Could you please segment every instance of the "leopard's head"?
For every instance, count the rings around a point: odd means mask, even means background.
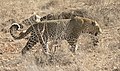
[[[102,31],[99,25],[96,21],[92,21],[88,23],[84,23],[84,27],[83,31],[85,32],[96,36],[102,33]]]
[[[95,21],[88,18],[85,18],[76,16],[76,17],[73,18],[74,22],[79,23],[80,26],[81,24],[81,31],[84,33],[88,33],[96,36],[101,33],[102,33],[102,31],[98,23]]]

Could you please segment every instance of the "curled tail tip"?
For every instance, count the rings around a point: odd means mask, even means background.
[[[12,26],[17,26],[19,31],[21,29],[23,28],[23,25],[18,23],[12,23]]]

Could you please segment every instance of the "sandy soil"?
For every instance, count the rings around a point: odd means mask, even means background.
[[[0,0],[0,71],[120,71],[120,14],[120,1],[118,0]],[[26,39],[16,40],[14,40],[11,36],[9,32],[9,27],[12,25],[7,22],[6,21],[12,18],[19,22],[33,15],[33,13],[37,13],[38,15],[42,16],[46,15],[50,13],[54,13],[69,10],[72,9],[79,9],[84,12],[84,17],[90,18],[95,20],[99,23],[101,28],[102,28],[102,34],[98,36],[99,40],[99,42],[97,46],[93,46],[92,40],[90,36],[86,34],[82,34],[78,40],[78,45],[79,47],[76,53],[76,55],[71,55],[73,54],[69,51],[68,44],[65,40],[61,42],[61,47],[57,48],[56,52],[50,57],[46,56],[41,52],[41,48],[42,48],[40,44],[38,44],[23,56],[21,54],[21,50],[24,46],[27,41]]]

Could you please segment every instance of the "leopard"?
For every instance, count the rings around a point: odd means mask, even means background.
[[[36,45],[39,41],[42,46],[43,50],[43,51],[45,54],[49,54],[48,51],[48,39],[54,40],[54,39],[58,40],[59,39],[66,40],[68,42],[70,49],[71,52],[74,53],[76,52],[77,45],[76,44],[80,35],[83,33],[88,33],[94,36],[98,36],[102,31],[100,25],[95,21],[88,18],[86,18],[77,16],[75,17],[74,17],[70,19],[54,20],[45,21],[37,23],[32,25],[25,31],[20,32],[18,36],[17,36],[12,32],[17,32],[20,28],[21,30],[21,25],[16,23],[14,24],[13,22],[13,24],[10,28],[10,32],[11,36],[15,39],[21,39],[28,35],[30,33],[31,35],[29,39],[24,47],[21,52],[22,52],[22,55],[26,54],[27,50],[28,51],[35,45]]]

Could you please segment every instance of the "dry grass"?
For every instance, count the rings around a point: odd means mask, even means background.
[[[120,71],[120,30],[119,32],[120,26],[120,17],[119,13],[120,11],[120,1],[118,0],[0,0],[0,23],[1,21],[0,28],[0,71]],[[49,57],[46,57],[41,51],[41,46],[42,45],[38,44],[24,56],[21,56],[20,52],[21,50],[24,46],[26,42],[26,40],[25,39],[19,40],[13,40],[13,39],[10,34],[9,35],[8,29],[10,26],[10,24],[4,22],[12,18],[18,21],[18,22],[23,20],[31,16],[34,12],[42,16],[46,15],[50,13],[56,13],[64,11],[75,10],[77,9],[81,10],[85,12],[84,17],[90,18],[95,20],[99,23],[101,28],[102,28],[102,33],[99,37],[98,36],[99,40],[98,46],[93,46],[91,37],[89,35],[85,34],[80,35],[78,42],[79,47],[77,51],[76,55],[73,56],[72,54],[67,47],[68,47],[68,43],[66,41],[62,41],[61,43],[61,47],[57,49],[56,53]]]

